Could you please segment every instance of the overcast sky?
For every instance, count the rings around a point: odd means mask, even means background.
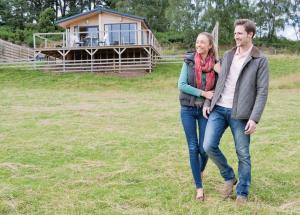
[[[284,31],[278,31],[277,35],[279,36],[283,36],[289,39],[293,40],[297,40],[294,28],[291,26],[286,26]]]

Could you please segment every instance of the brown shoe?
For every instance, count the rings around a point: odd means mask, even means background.
[[[234,179],[226,181],[225,182],[223,190],[223,196],[224,200],[225,200],[231,196],[233,192],[233,188],[235,184],[236,186],[237,182],[237,180],[235,177]]]
[[[242,206],[246,204],[248,200],[247,197],[243,196],[237,196],[236,201],[236,205],[238,206]]]

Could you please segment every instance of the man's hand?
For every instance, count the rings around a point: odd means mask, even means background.
[[[219,75],[221,71],[221,66],[219,62],[215,64],[214,68],[215,72],[217,72]]]
[[[252,120],[249,120],[246,125],[245,128],[245,134],[248,135],[253,134],[256,130],[256,122]]]
[[[214,91],[202,91],[201,93],[201,97],[202,96],[210,100],[211,100],[214,94]]]
[[[210,110],[209,107],[203,107],[202,112],[203,112],[203,116],[207,119],[208,119],[208,115],[210,114]]]

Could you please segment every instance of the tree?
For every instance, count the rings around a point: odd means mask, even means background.
[[[168,30],[175,31],[184,31],[185,29],[194,28],[194,26],[192,26],[193,12],[193,5],[191,0],[169,0],[169,6],[166,10],[166,18],[168,21]]]
[[[4,0],[0,0],[0,24],[3,25],[7,24],[7,21],[9,17],[10,13],[10,9],[9,4],[6,4],[8,3]]]
[[[222,44],[227,44],[233,42],[233,36],[234,28],[233,24],[236,19],[247,18],[252,18],[253,16],[252,12],[254,7],[251,5],[249,0],[233,0],[229,1],[225,0],[207,0],[205,4],[207,5],[207,9],[204,13],[201,20],[201,24],[206,31],[211,31],[217,21],[220,23],[219,42]]]
[[[47,8],[51,8],[50,7],[56,10],[56,0],[34,0],[36,1],[27,0],[29,12],[29,22],[37,22],[42,11],[43,11]]]
[[[47,9],[43,11],[40,15],[38,23],[38,28],[39,32],[51,32],[55,31],[56,26],[55,25],[55,12],[53,8],[47,8]]]
[[[5,21],[7,25],[12,27],[14,31],[17,29],[21,29],[22,31],[25,27],[25,24],[28,23],[28,8],[26,0],[15,0],[13,1],[4,1],[7,5],[6,9],[9,11],[9,14],[5,13],[6,15],[4,22]]]
[[[68,0],[57,0],[57,6],[59,6],[55,9],[58,10],[58,8],[59,8],[61,16],[64,17],[66,16],[66,13],[68,4]]]
[[[151,28],[156,31],[166,31],[168,23],[167,18],[166,20],[165,12],[168,5],[168,1],[166,0],[125,0],[123,1],[117,1],[116,4],[116,9],[122,12],[128,13],[132,14],[146,17],[147,20]]]
[[[80,6],[79,8],[77,4],[80,3],[75,1],[70,1],[69,3],[69,7],[68,16],[71,16],[79,13],[82,12]]]
[[[259,1],[256,6],[256,8],[257,8],[255,12],[258,16],[254,16],[255,21],[257,21],[258,27],[258,28],[261,32],[258,33],[263,36],[267,36],[268,39],[272,39],[276,38],[276,31],[280,29],[284,30],[286,17],[285,17],[289,2],[288,0],[259,0]]]
[[[108,6],[112,8],[114,8],[116,3],[117,2],[120,0],[85,0],[85,4],[86,4],[88,10],[91,10],[97,7],[98,6]]]
[[[291,0],[287,11],[287,24],[291,24],[289,25],[293,26],[297,40],[299,40],[300,38],[300,0]]]
[[[81,13],[85,10],[85,1],[83,0],[78,0],[78,6]]]

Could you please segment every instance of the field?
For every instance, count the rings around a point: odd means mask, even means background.
[[[223,201],[219,192],[223,182],[214,164],[209,160],[204,177],[206,200],[203,204],[194,200],[195,191],[188,160],[188,151],[179,116],[177,80],[181,68],[180,64],[159,65],[154,72],[143,77],[127,77],[105,76],[93,73],[61,74],[46,73],[13,69],[0,69],[0,214],[173,214],[296,214],[300,212],[300,56],[270,56],[271,82],[268,103],[261,122],[258,126],[257,132],[252,138],[251,148],[252,162],[252,184],[249,202],[245,207],[237,208],[233,200]],[[237,160],[230,132],[226,132],[221,144],[230,164],[237,170]]]

